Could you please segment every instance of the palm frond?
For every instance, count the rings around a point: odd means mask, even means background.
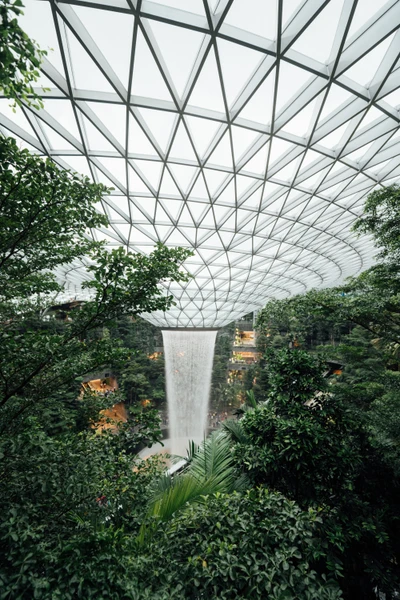
[[[212,433],[199,447],[192,445],[191,460],[188,469],[185,473],[172,477],[165,476],[154,489],[148,512],[141,528],[138,541],[143,545],[153,534],[159,521],[167,521],[179,511],[185,508],[190,503],[203,502],[205,497],[216,492],[222,492],[229,493],[235,490],[242,491],[248,487],[248,479],[242,475],[238,476],[232,451],[232,441],[226,430],[220,430]]]
[[[257,402],[255,398],[254,392],[253,390],[250,390],[246,391],[246,404],[252,408],[256,408],[257,406]]]
[[[233,420],[228,420],[223,423],[223,430],[227,432],[233,442],[244,443],[249,440],[247,440],[247,436],[243,429],[241,422],[231,419]]]
[[[140,529],[138,540],[139,544],[143,544],[151,538],[153,534],[158,521],[167,521],[174,515],[185,507],[189,503],[200,502],[204,501],[204,497],[217,491],[218,484],[212,478],[201,481],[187,474],[173,479],[171,487],[155,497],[154,497],[146,516],[146,518]]]
[[[231,441],[224,431],[220,430],[212,433],[201,445],[198,452],[193,458],[189,471],[192,477],[201,480],[212,478],[218,483],[221,491],[230,491],[235,477],[235,471],[233,458],[231,448]]]

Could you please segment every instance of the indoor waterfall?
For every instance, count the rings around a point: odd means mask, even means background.
[[[207,433],[207,419],[213,360],[215,342],[217,330],[175,329],[166,329],[162,331],[164,343],[167,394],[170,440],[170,450],[171,454],[185,455],[189,439],[199,444]]]

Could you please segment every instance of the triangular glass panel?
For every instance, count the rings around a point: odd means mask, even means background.
[[[181,121],[178,127],[171,149],[169,155],[169,159],[178,159],[191,160],[197,162],[196,156],[189,138],[185,128],[185,124]]]
[[[68,41],[69,54],[71,61],[71,69],[70,76],[75,88],[83,90],[87,90],[101,92],[114,92],[114,88],[106,78],[71,31],[66,29],[66,33]]]
[[[267,142],[245,165],[243,168],[244,171],[247,171],[263,176],[265,173],[267,162],[269,147],[269,142]]]
[[[238,203],[242,198],[243,194],[248,191],[250,187],[254,186],[254,184],[258,184],[258,180],[255,180],[247,176],[239,175],[235,175],[236,187],[236,192]]]
[[[365,110],[365,115],[360,124],[358,128],[358,132],[362,130],[368,126],[373,122],[379,119],[382,119],[382,113],[379,109],[374,106],[370,106],[366,112]]]
[[[75,5],[74,10],[79,17],[84,26],[123,85],[127,89],[130,61],[134,19],[133,15],[125,13],[120,13],[116,11],[100,10]]]
[[[339,107],[353,97],[352,94],[347,91],[333,82],[330,87],[328,92],[324,90],[325,97],[325,101],[319,119],[319,125],[323,122],[326,117],[337,111]]]
[[[100,120],[101,122],[123,147],[125,147],[126,137],[126,107],[122,105],[108,103],[94,102],[88,102],[87,104]]]
[[[149,128],[151,133],[154,137],[156,142],[163,152],[166,151],[168,143],[170,140],[172,131],[176,117],[174,113],[166,111],[157,110],[140,108],[139,111]]]
[[[171,226],[161,225],[156,224],[156,228],[159,239],[163,242],[165,241],[171,229]]]
[[[69,100],[57,99],[58,100],[46,99],[45,104],[45,111],[51,115],[54,119],[79,141],[81,140],[74,113]]]
[[[269,170],[272,166],[276,166],[278,159],[287,155],[287,153],[295,147],[294,144],[290,143],[285,140],[276,137],[272,137],[271,148],[269,162]]]
[[[156,213],[155,217],[156,223],[160,223],[169,225],[171,224],[172,225],[171,221],[168,215],[160,203],[157,203],[156,208]]]
[[[53,149],[61,151],[74,150],[75,148],[52,128],[42,121],[39,121],[40,125],[40,129],[42,130],[43,134],[41,137],[44,145]]]
[[[259,52],[238,44],[224,40],[219,38],[217,43],[224,85],[228,106],[231,107],[238,96],[247,83],[250,78],[265,55]]]
[[[375,0],[371,4],[370,0],[359,0],[357,4],[356,8],[347,37],[348,40],[370,19],[374,16],[379,9],[387,3],[387,0]]]
[[[275,68],[268,76],[254,93],[241,111],[238,117],[257,122],[263,125],[271,124],[274,98],[275,78]]]
[[[323,63],[327,62],[330,56],[343,6],[343,0],[337,0],[334,2],[330,2],[315,18],[293,45],[292,49]]]
[[[239,159],[250,150],[255,141],[260,135],[258,132],[233,125],[231,127],[231,132],[234,152],[235,164],[238,164]]]
[[[213,196],[221,186],[227,176],[227,173],[211,169],[204,169],[203,171],[207,184],[211,196]]]
[[[285,61],[281,61],[280,66],[279,74],[278,91],[276,105],[276,110],[278,114],[283,107],[292,102],[297,98],[299,92],[305,84],[305,83],[309,81],[312,76],[309,72],[293,65]]]
[[[115,148],[110,143],[100,132],[85,116],[81,114],[80,116],[84,129],[86,133],[86,142],[90,150],[97,151],[114,151],[115,153]]]
[[[192,198],[208,200],[209,199],[209,195],[204,181],[203,175],[204,174],[200,173],[197,179],[195,184],[192,189],[189,197]]]
[[[234,26],[260,36],[269,40],[275,40],[277,32],[276,30],[277,24],[277,6],[275,0],[236,0],[231,6],[227,15],[224,20],[224,23]],[[221,29],[223,32],[224,24]]]
[[[218,72],[213,48],[211,48],[192,92],[189,98],[189,104],[200,108],[209,109],[216,111],[225,112],[224,104]]]
[[[216,200],[217,204],[225,205],[233,207],[236,206],[236,190],[235,185],[234,178],[232,178],[228,185],[224,189],[221,193]]]
[[[400,88],[399,88],[394,91],[386,95],[385,97],[381,98],[382,102],[385,102],[397,110],[400,104]]]
[[[200,158],[202,158],[216,134],[221,125],[221,123],[217,121],[212,121],[208,119],[189,116],[185,116],[185,120],[189,128],[190,134]]]
[[[97,181],[98,183],[102,183],[104,185],[108,188],[114,188],[115,190],[116,184],[107,177],[100,168],[94,166],[94,170],[97,176]]]
[[[261,185],[257,190],[250,195],[240,206],[243,208],[251,208],[258,209],[260,206],[262,187]]]
[[[219,206],[214,204],[213,206],[213,210],[215,218],[215,222],[218,224],[221,224],[230,212],[231,209],[228,208],[223,206]]]
[[[219,235],[225,248],[228,248],[235,234],[232,232],[225,231],[220,229],[219,231]]]
[[[194,228],[193,226],[194,224],[190,213],[186,205],[185,205],[179,218],[179,225],[181,228],[181,224],[185,226],[192,227],[192,228],[194,232]]]
[[[135,49],[135,57],[133,69],[132,92],[132,96],[142,96],[154,99],[173,101],[165,82],[144,37],[139,28],[137,38]]]
[[[215,233],[209,237],[205,242],[207,246],[217,250],[219,250],[223,249],[223,246],[220,238],[217,233]],[[217,267],[217,270],[220,270],[220,267]]]
[[[310,134],[316,118],[321,99],[321,95],[309,103],[299,113],[283,126],[283,131],[303,138]]]
[[[166,24],[155,20],[148,21],[154,34],[159,48],[173,83],[179,96],[182,97],[190,75],[193,68],[201,46],[205,37],[209,37],[201,33],[181,27]]]
[[[189,166],[183,165],[170,164],[170,168],[171,172],[174,177],[179,187],[183,193],[186,193],[189,187],[192,182],[196,172],[198,168]]]
[[[138,168],[139,170],[144,176],[152,187],[157,191],[159,186],[163,165],[163,163],[159,161],[141,160],[135,159],[137,160],[132,161]]]
[[[119,222],[122,218],[130,220],[129,202],[126,197],[121,196],[119,197],[115,196],[111,198],[113,199],[109,199],[107,205],[107,210],[115,221],[116,218]],[[113,207],[108,205],[112,203]]]
[[[281,185],[268,181],[266,181],[265,184],[263,194],[263,203],[267,202],[273,198],[275,198],[279,195],[285,191],[282,187]]]
[[[156,151],[143,131],[132,115],[130,113],[129,118],[129,124],[128,147],[128,151],[130,154],[149,155],[156,155]]]
[[[104,158],[106,157],[98,159],[101,164],[114,176],[116,180],[118,180],[123,187],[126,187],[126,163],[124,159],[120,158]]]
[[[395,34],[394,33],[388,37],[351,67],[343,73],[344,75],[363,86],[367,86],[372,80],[382,61]]]
[[[48,52],[47,58],[65,78],[61,52],[60,52],[57,35],[52,13],[52,9],[49,3],[45,2],[35,3],[27,2],[18,18],[18,23],[31,39],[36,40],[40,40],[40,47]]]
[[[277,199],[269,202],[270,203],[263,202],[262,210],[267,212],[270,214],[275,214],[275,215],[279,214],[283,207],[285,201],[286,195],[283,195]]]
[[[226,230],[231,230],[235,231],[236,229],[236,216],[237,215],[233,214],[223,223],[223,228]]]
[[[131,234],[130,243],[135,245],[141,243],[154,243],[144,232],[134,226],[133,225],[131,232]]]
[[[299,162],[297,158],[293,160],[283,168],[276,172],[274,172],[274,178],[275,178],[282,181],[291,182],[297,170]]]
[[[78,173],[88,177],[92,180],[92,175],[86,158],[82,156],[69,156],[64,158],[71,168]]]
[[[173,221],[177,221],[180,215],[183,205],[183,200],[167,199],[160,200],[162,205],[165,210],[170,216]]]
[[[145,198],[135,197],[134,202],[145,214],[150,216],[151,220],[153,220],[155,216],[156,202],[155,198],[147,197]]]
[[[142,231],[154,242],[157,242],[157,237],[158,239],[157,233],[154,226],[150,224],[143,224],[140,226]]]
[[[208,206],[202,203],[192,202],[187,202],[187,205],[190,212],[193,220],[196,224],[200,222],[203,215],[205,211]]]
[[[229,131],[227,130],[206,163],[219,166],[233,168],[232,157],[232,149],[231,147]]]
[[[338,146],[347,128],[348,124],[345,123],[327,135],[320,139],[316,143],[321,145],[327,148],[334,148]]]
[[[181,195],[169,172],[167,168],[165,168],[163,173],[162,180],[159,193],[161,195],[175,195],[179,196]]]
[[[129,193],[132,195],[144,193],[149,193],[150,191],[149,189],[142,180],[139,176],[129,164],[128,169],[128,175]]]
[[[211,209],[209,209],[202,218],[201,227],[214,227],[215,223],[213,213]],[[199,235],[206,233],[203,231],[199,230]],[[208,234],[208,229],[207,232]]]

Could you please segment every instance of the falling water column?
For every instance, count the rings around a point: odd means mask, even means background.
[[[190,439],[199,444],[203,439],[207,429],[207,416],[212,372],[214,349],[217,330],[193,329],[166,329],[162,331],[164,343],[166,377],[168,412],[172,454],[184,455]]]

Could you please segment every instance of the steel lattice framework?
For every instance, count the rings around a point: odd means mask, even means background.
[[[195,277],[186,286],[169,285],[179,304],[167,314],[153,314],[148,318],[158,325],[202,327],[220,326],[264,304],[269,297],[285,297],[317,286],[331,286],[371,265],[373,251],[370,239],[357,239],[349,230],[370,191],[399,180],[400,30],[400,0],[360,0],[74,0],[25,0],[25,15],[20,25],[44,48],[52,48],[42,66],[41,84],[47,88],[44,110],[24,107],[14,115],[5,99],[0,100],[0,130],[6,135],[12,134],[33,151],[50,156],[62,167],[73,169],[115,189],[98,207],[110,217],[110,229],[91,232],[96,239],[105,239],[111,246],[123,244],[135,251],[150,252],[155,242],[192,247],[196,254],[184,264]],[[79,284],[87,275],[80,265],[73,265],[62,273],[71,296],[79,292]]]

